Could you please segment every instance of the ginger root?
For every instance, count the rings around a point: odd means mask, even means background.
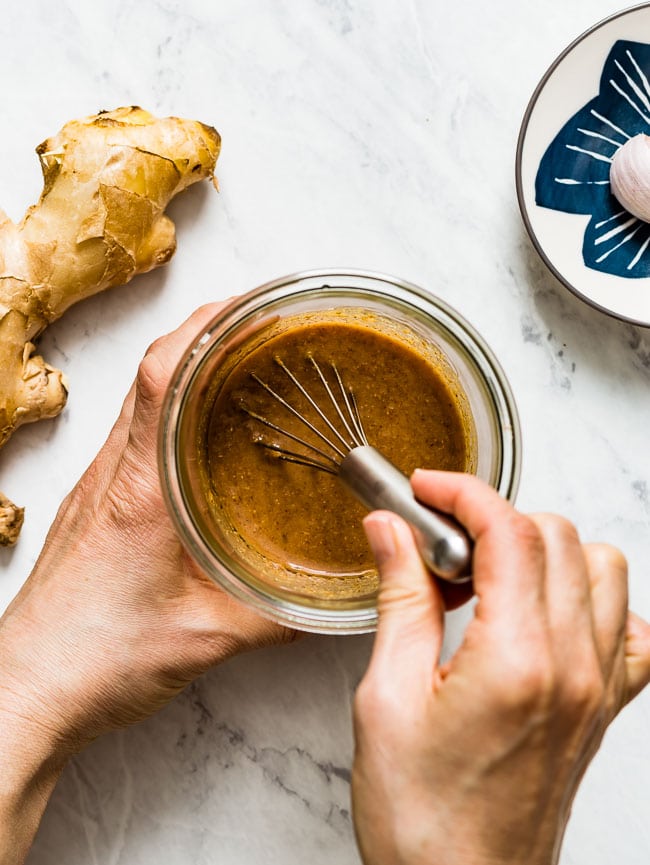
[[[0,448],[17,428],[26,423],[58,415],[67,401],[66,377],[35,353],[34,342],[47,326],[76,302],[167,262],[175,251],[175,228],[163,211],[173,196],[198,180],[212,178],[221,143],[217,131],[201,123],[172,117],[159,120],[138,107],[126,107],[67,123],[60,132],[37,147],[45,184],[39,202],[30,208],[17,226],[0,211]],[[22,523],[22,511],[0,493],[0,545],[14,544]]]

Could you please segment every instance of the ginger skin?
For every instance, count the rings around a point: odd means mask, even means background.
[[[0,448],[20,425],[59,414],[67,401],[67,385],[64,375],[35,353],[35,341],[49,323],[57,319],[74,303],[110,287],[126,283],[136,274],[146,272],[169,260],[176,248],[174,223],[163,213],[171,198],[191,184],[212,177],[220,148],[220,137],[214,129],[195,121],[173,118],[157,119],[139,107],[125,107],[67,123],[61,131],[37,147],[45,186],[38,203],[30,208],[17,226],[0,211]],[[0,546],[15,543],[22,523],[22,511],[0,493]]]

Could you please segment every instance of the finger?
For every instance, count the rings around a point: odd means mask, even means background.
[[[529,516],[537,526],[545,544],[545,591],[547,612],[552,640],[551,647],[559,662],[567,670],[563,680],[571,684],[573,675],[581,677],[587,669],[594,671],[596,662],[601,667],[600,653],[597,649],[592,614],[591,590],[586,559],[576,529],[570,521],[553,514],[534,514]]]
[[[208,326],[225,304],[221,303],[212,303],[200,307],[184,322],[175,330],[155,340],[146,352],[138,370],[137,387],[136,412],[145,407],[160,408],[168,384],[181,358],[188,347]]]
[[[210,635],[214,654],[207,662],[210,666],[234,655],[274,645],[296,641],[304,634],[293,629],[281,625],[272,620],[262,616],[226,594],[218,587],[204,578],[202,585],[204,591],[199,593],[202,609],[196,612],[192,625],[194,627],[205,625],[205,632]]]
[[[593,628],[597,648],[605,680],[610,681],[617,657],[621,656],[624,648],[627,621],[628,595],[627,577],[628,573],[627,562],[623,555],[617,548],[604,544],[584,544],[583,552],[587,566],[590,585]]]
[[[149,348],[139,366],[136,382],[136,392],[131,433],[131,439],[136,445],[143,443],[148,451],[152,438],[156,436],[161,409],[170,380],[185,351],[200,335],[223,307],[224,303],[212,303],[199,308],[176,330],[156,340]]]
[[[627,683],[624,696],[623,705],[629,703],[650,681],[650,624],[633,613],[629,611],[627,622],[625,655],[626,659]]]
[[[95,461],[99,460],[108,463],[116,464],[117,460],[123,451],[128,440],[130,428],[133,416],[135,402],[136,384],[134,380],[123,403],[120,413],[103,445],[98,454]]]
[[[196,565],[190,563],[189,567],[193,584],[189,593],[186,597],[178,627],[190,639],[180,640],[184,651],[176,656],[176,664],[182,671],[182,676],[190,680],[204,672],[209,668],[241,653],[297,640],[303,634],[261,616],[255,611],[243,605],[209,579]]]
[[[152,354],[156,356],[160,364],[164,376],[170,378],[188,345],[206,329],[212,321],[227,304],[227,302],[213,302],[198,307],[179,327],[154,341],[147,351],[146,355]]]
[[[412,487],[418,499],[442,511],[454,515],[469,532],[475,540],[492,528],[496,521],[508,519],[514,509],[489,485],[474,475],[464,473],[416,469],[411,478]]]
[[[454,516],[467,530],[475,542],[473,561],[473,580],[475,592],[479,598],[476,615],[497,625],[503,639],[519,639],[523,632],[533,636],[533,628],[543,627],[545,618],[544,591],[545,549],[539,529],[532,520],[518,512],[486,483],[471,475],[448,472],[417,470],[410,479],[416,497],[425,503]]]
[[[123,403],[120,413],[109,434],[105,447],[111,446],[120,452],[124,448],[128,439],[129,430],[133,417],[135,403],[136,387],[136,382],[134,381],[131,386]]]
[[[125,399],[121,411],[100,451],[84,473],[77,486],[83,488],[88,501],[100,501],[108,488],[114,477],[127,441],[132,418],[135,399],[135,381],[131,387]],[[60,518],[67,512],[73,501],[69,495],[64,501],[59,511]]]
[[[402,681],[413,676],[420,685],[431,686],[440,655],[443,635],[443,602],[435,582],[425,566],[417,550],[411,530],[404,520],[389,512],[377,511],[366,517],[363,524],[378,567],[380,582],[378,601],[378,627],[370,666],[388,681]]]

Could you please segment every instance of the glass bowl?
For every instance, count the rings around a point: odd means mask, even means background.
[[[342,580],[335,591],[322,590],[323,580],[282,579],[274,570],[274,564],[247,555],[246,544],[216,518],[206,490],[206,477],[197,443],[206,435],[206,407],[213,403],[220,375],[235,355],[289,316],[359,314],[407,331],[433,354],[452,377],[471,415],[474,451],[473,470],[508,500],[514,500],[519,482],[521,441],[518,417],[510,387],[494,355],[476,331],[451,307],[417,286],[388,276],[362,271],[319,270],[301,273],[270,282],[227,304],[201,336],[188,347],[170,383],[163,408],[159,441],[159,467],[163,492],[175,527],[190,556],[209,577],[245,604],[287,626],[318,633],[366,633],[376,627],[376,583],[348,590]]]

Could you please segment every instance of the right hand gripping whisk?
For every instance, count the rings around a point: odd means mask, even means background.
[[[314,434],[319,443],[315,444],[277,425],[261,415],[245,407],[242,408],[250,417],[304,448],[305,454],[263,440],[259,442],[279,459],[333,474],[370,510],[387,509],[403,517],[411,526],[419,552],[428,568],[437,576],[454,584],[470,580],[472,544],[464,530],[451,518],[422,504],[415,498],[408,478],[368,442],[353,392],[346,389],[335,365],[330,364],[335,383],[333,388],[315,359],[309,356],[341,426],[341,431],[279,357],[274,360],[312,407],[325,426],[327,433],[321,430],[272,388],[253,373],[253,378],[272,397]]]

